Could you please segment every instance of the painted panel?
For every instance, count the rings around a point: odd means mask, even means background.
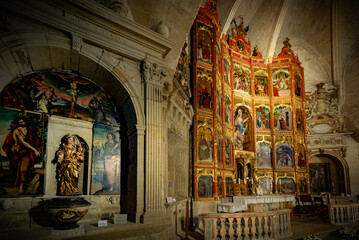
[[[325,163],[320,163],[322,164],[309,164],[310,184],[311,192],[314,193],[326,192],[330,191],[329,178],[329,164]]]
[[[290,107],[280,106],[278,107],[276,107],[274,111],[274,129],[277,130],[292,130],[292,120],[291,109]]]
[[[270,131],[270,112],[268,107],[262,106],[260,106],[256,108],[256,130],[259,131]]]
[[[277,184],[277,188],[278,192],[283,193],[295,193],[295,184],[294,179],[284,177],[286,178],[279,178]]]
[[[43,195],[43,189],[46,153],[45,154],[46,146],[45,146],[47,135],[47,119],[46,115],[34,114],[35,113],[22,112],[5,108],[0,108],[0,138],[1,146],[0,183],[1,195],[5,197],[21,197],[24,195]]]
[[[276,158],[276,165],[279,167],[293,167],[293,148],[289,145],[285,143],[281,143],[283,144],[277,144],[276,149],[276,154],[275,152]]]
[[[273,69],[273,76],[272,80],[273,86],[273,96],[276,97],[290,96],[291,94],[291,78],[289,73],[289,69],[285,69],[288,71],[274,71],[277,69]]]
[[[102,195],[111,194],[120,194],[121,153],[121,145],[119,133],[119,127],[115,127],[106,125],[95,124],[93,131],[93,153],[92,172],[91,193],[96,195],[98,194]]]
[[[201,197],[213,197],[213,180],[212,176],[208,176],[204,175],[202,176],[200,176],[198,182],[198,196]]]
[[[100,87],[81,76],[73,73],[55,72],[48,70],[43,70],[39,72],[25,76],[20,76],[9,84],[2,92],[0,96],[0,106],[29,110],[36,112],[73,118],[107,124],[119,124],[118,113],[110,95],[106,93]]]
[[[257,144],[257,166],[260,167],[267,167],[271,168],[272,164],[271,163],[271,148],[269,143],[264,142],[260,142],[258,143]]]

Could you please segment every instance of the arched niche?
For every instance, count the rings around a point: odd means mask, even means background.
[[[134,84],[120,66],[121,60],[112,54],[102,50],[94,46],[82,43],[82,48],[78,51],[74,51],[70,45],[71,41],[67,36],[59,34],[48,34],[37,33],[29,35],[26,39],[18,39],[19,35],[8,37],[19,41],[7,42],[7,47],[0,52],[1,60],[0,77],[1,75],[0,92],[12,81],[20,76],[25,76],[45,69],[49,70],[60,71],[67,73],[76,73],[91,81],[113,97],[113,101],[117,107],[121,124],[121,139],[127,139],[121,142],[121,147],[123,150],[122,157],[126,156],[126,161],[122,161],[121,166],[121,181],[124,185],[121,196],[121,211],[125,212],[129,214],[129,220],[137,221],[139,212],[137,213],[139,206],[143,206],[143,200],[144,190],[138,187],[137,180],[138,174],[143,175],[144,163],[144,149],[136,146],[143,146],[144,142],[144,116],[143,105],[138,88]],[[139,71],[139,64],[131,63],[134,70]],[[50,35],[53,41],[47,41]],[[92,122],[84,121],[85,125]]]
[[[247,107],[243,106],[239,106],[235,109],[234,118],[234,149],[239,150],[253,151],[254,147],[253,134],[252,115],[250,110]]]
[[[350,194],[350,189],[349,172],[348,165],[344,158],[334,153],[324,151],[323,153],[316,154],[309,156],[310,187],[312,194],[322,192],[331,192],[336,195],[346,194]]]

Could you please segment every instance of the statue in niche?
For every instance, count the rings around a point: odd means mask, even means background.
[[[56,154],[56,161],[58,164],[57,171],[58,193],[59,195],[68,196],[79,195],[81,194],[78,186],[80,171],[80,163],[83,163],[85,160],[85,149],[83,145],[75,135],[68,134],[62,139],[62,143],[59,149]]]
[[[243,150],[243,144],[245,141],[245,134],[246,134],[248,130],[247,128],[247,124],[246,124],[249,118],[244,118],[243,114],[243,110],[239,108],[236,113],[234,125],[235,127],[235,142],[236,146],[235,147],[240,150]]]

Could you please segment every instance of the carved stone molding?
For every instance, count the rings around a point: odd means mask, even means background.
[[[182,107],[177,103],[176,102],[176,94],[175,96],[171,96],[168,106],[167,112],[168,128],[171,131],[179,137],[183,139],[187,134],[192,123],[193,116],[194,114],[192,106],[188,103],[189,102],[184,101]]]
[[[307,135],[308,148],[308,152],[309,156],[313,155],[326,153],[330,152],[343,157],[345,159],[346,155],[348,139],[350,137],[351,133],[334,133],[332,134],[323,134]]]
[[[165,69],[160,67],[156,64],[153,64],[146,60],[143,60],[141,64],[141,72],[143,81],[147,84],[151,84],[156,86],[162,89],[164,88],[164,78],[165,78],[167,74]]]
[[[76,52],[80,52],[81,51],[82,43],[82,37],[78,35],[75,34],[71,34],[71,49]]]
[[[320,83],[316,85],[317,89],[312,93],[306,94],[306,111],[307,133],[310,134],[325,134],[346,132],[347,131],[343,123],[343,119],[339,112],[337,88],[335,86],[331,86],[324,88],[325,83]]]

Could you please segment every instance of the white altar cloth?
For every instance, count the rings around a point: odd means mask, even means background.
[[[285,202],[292,202],[292,205],[294,208],[295,204],[295,199],[293,195],[266,195],[264,196],[233,196],[233,203],[224,203],[218,204],[217,210],[218,212],[227,213],[231,213],[245,211],[248,209],[248,205],[251,204],[261,204],[265,203],[267,204]]]

